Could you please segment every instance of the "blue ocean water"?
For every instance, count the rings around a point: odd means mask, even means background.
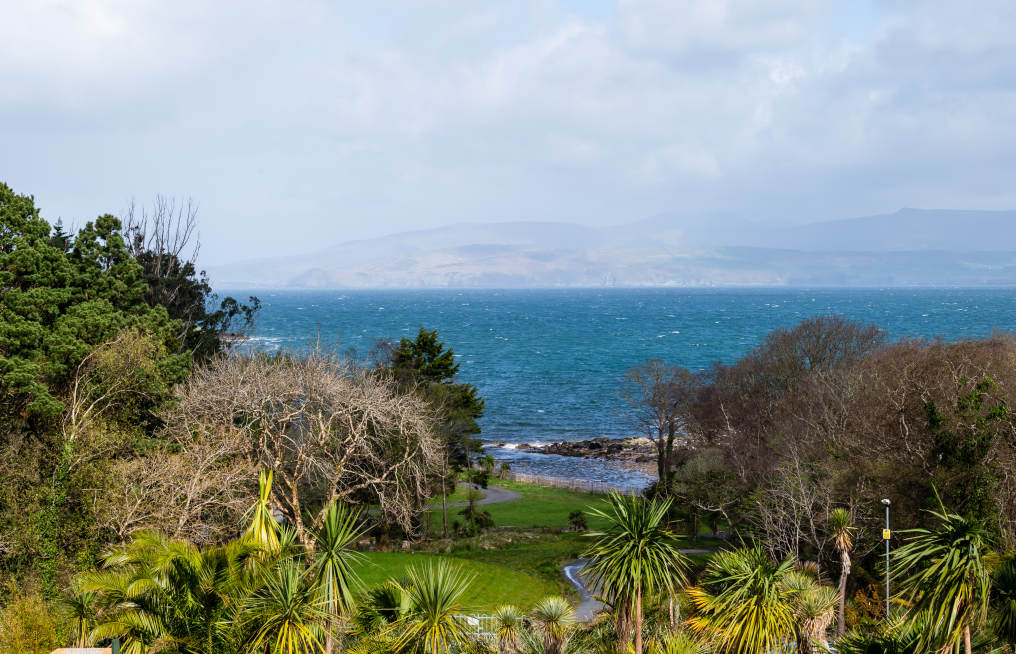
[[[813,290],[785,289],[717,290],[659,289],[564,289],[556,290],[266,291],[230,292],[235,296],[258,295],[263,302],[251,344],[265,349],[302,348],[315,338],[365,356],[379,339],[414,336],[419,326],[438,330],[443,341],[455,351],[462,379],[476,385],[486,402],[482,439],[490,442],[531,443],[632,435],[629,410],[620,394],[626,369],[647,359],[658,358],[693,369],[705,368],[715,361],[731,362],[759,343],[772,330],[818,314],[839,314],[881,326],[892,337],[940,337],[949,340],[985,336],[997,329],[1016,330],[1016,290]],[[616,473],[615,468],[547,455],[530,455],[498,448],[494,455],[511,459],[516,470],[602,480]]]

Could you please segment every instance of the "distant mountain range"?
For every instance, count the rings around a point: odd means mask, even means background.
[[[211,278],[219,288],[373,288],[638,286],[710,287],[715,286],[1016,286],[1016,211],[962,211],[903,209],[891,214],[774,228],[723,218],[691,220],[665,215],[611,228],[595,228],[566,223],[530,222],[468,223],[343,243],[307,255],[264,259],[208,267]]]

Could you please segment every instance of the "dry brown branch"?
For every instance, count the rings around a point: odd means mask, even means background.
[[[378,505],[382,518],[412,533],[418,512],[417,497],[427,496],[426,476],[439,467],[442,447],[433,434],[432,416],[426,404],[414,393],[399,391],[393,381],[383,374],[357,368],[331,353],[316,349],[305,354],[274,357],[259,355],[224,357],[195,370],[189,381],[178,390],[176,406],[166,414],[165,434],[178,442],[185,451],[201,443],[232,442],[250,467],[274,470],[273,499],[294,526],[301,540],[308,542],[307,531],[323,517],[323,507],[330,501]]]

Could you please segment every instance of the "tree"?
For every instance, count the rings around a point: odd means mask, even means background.
[[[546,654],[563,654],[571,632],[574,627],[575,621],[574,611],[569,603],[562,597],[547,597],[538,602],[531,612],[531,618],[539,635],[542,637]]]
[[[468,638],[467,633],[455,616],[462,610],[461,601],[472,580],[445,559],[412,567],[407,570],[409,585],[407,591],[410,609],[393,627],[399,633],[397,641],[400,648],[404,649],[415,643],[419,651],[429,654],[442,654],[455,645],[465,642]]]
[[[590,533],[595,540],[585,553],[589,560],[586,568],[595,582],[601,585],[606,595],[629,616],[633,618],[635,654],[642,654],[643,599],[649,594],[658,593],[674,594],[677,588],[685,583],[689,560],[681,553],[677,539],[667,527],[665,520],[671,504],[669,499],[657,500],[611,493],[608,497],[607,510],[593,509],[592,514],[608,522],[606,531]],[[619,632],[619,646],[627,646],[627,634]]]
[[[819,579],[802,566],[802,570],[795,570],[785,576],[782,582],[783,586],[791,593],[790,599],[794,609],[796,625],[796,650],[805,654],[826,654],[829,650],[827,631],[834,618],[839,595],[836,589],[820,584]]]
[[[521,633],[524,629],[524,615],[519,609],[511,605],[501,605],[494,611],[495,635],[497,642],[499,654],[517,654],[520,647]]]
[[[357,511],[350,511],[341,505],[333,504],[327,507],[320,529],[314,533],[315,546],[311,568],[314,586],[328,616],[329,623],[326,628],[325,643],[325,654],[332,654],[334,624],[342,614],[348,615],[354,607],[353,588],[361,584],[351,564],[364,558],[350,548],[365,531]]]
[[[246,305],[231,297],[220,299],[213,292],[206,273],[196,269],[196,260],[200,245],[197,233],[197,206],[192,200],[180,201],[159,195],[150,208],[138,208],[132,201],[123,220],[123,230],[131,256],[141,265],[147,288],[145,299],[149,305],[165,307],[169,315],[178,325],[177,339],[179,352],[189,352],[197,361],[205,360],[225,349],[236,332],[250,327],[260,304],[259,299],[251,295]]]
[[[793,591],[787,588],[784,580],[794,567],[794,559],[788,558],[778,563],[773,562],[760,546],[718,552],[712,557],[699,585],[687,591],[696,612],[689,622],[691,627],[715,645],[718,651],[742,654],[764,654],[781,650],[793,641],[795,622],[795,608],[792,600]]]
[[[848,510],[841,508],[837,508],[830,513],[829,520],[834,547],[841,557],[841,568],[839,586],[838,634],[841,638],[846,632],[845,611],[847,584],[851,569],[851,562],[850,553],[853,547],[855,528],[851,523],[851,516]]]
[[[96,593],[103,609],[103,617],[89,635],[93,642],[113,637],[123,638],[126,652],[142,652],[150,648],[169,647],[198,654],[211,654],[236,648],[239,635],[234,627],[237,608],[242,605],[253,580],[246,563],[256,550],[254,546],[238,541],[201,550],[185,542],[172,540],[153,532],[141,532],[128,544],[112,548],[105,556],[103,570],[83,574],[80,580],[80,591]]]
[[[1016,557],[1009,553],[994,568],[992,572],[991,595],[991,602],[994,614],[992,622],[992,631],[999,640],[1006,643],[1012,649],[1016,644]]]
[[[481,432],[477,420],[483,416],[484,402],[474,385],[454,382],[459,369],[453,350],[439,340],[436,330],[425,330],[421,326],[415,339],[403,338],[387,355],[387,366],[391,368],[402,387],[418,393],[433,409],[438,418],[437,434],[444,444],[444,456],[439,477],[442,500],[442,516],[444,537],[448,538],[447,497],[449,483],[454,491],[454,479],[457,473],[470,467],[470,454],[482,451],[482,443],[474,437]]]
[[[948,512],[940,501],[939,509],[929,512],[938,521],[937,529],[914,529],[906,531],[908,542],[895,553],[895,572],[904,596],[911,604],[912,613],[926,616],[929,628],[925,629],[919,639],[919,645],[930,649],[955,648],[962,641],[966,654],[972,654],[971,634],[986,621],[989,604],[991,582],[990,571],[985,558],[989,553],[990,535],[978,520]]]
[[[287,353],[272,357],[263,354],[237,355],[214,360],[196,368],[188,381],[177,388],[175,405],[164,414],[165,426],[161,434],[177,443],[182,454],[221,443],[240,441],[232,459],[221,462],[227,467],[272,470],[274,475],[272,499],[295,528],[301,544],[314,547],[307,528],[319,529],[331,503],[378,504],[380,517],[412,534],[422,508],[420,498],[427,496],[427,479],[437,468],[442,456],[441,443],[435,438],[432,413],[418,395],[400,389],[385,372],[360,369],[330,352],[315,349],[301,355]]]
[[[628,387],[623,395],[636,410],[637,427],[655,443],[657,452],[657,468],[659,484],[662,488],[669,488],[674,459],[675,438],[688,430],[690,419],[690,409],[696,396],[699,379],[687,369],[665,363],[657,359],[651,359],[629,370],[627,374]]]
[[[243,607],[242,620],[249,633],[242,643],[247,652],[259,652],[268,651],[274,654],[304,654],[323,651],[319,636],[321,623],[324,619],[324,609],[317,599],[314,589],[305,584],[301,570],[294,560],[285,560],[272,568],[264,584],[254,592]]]

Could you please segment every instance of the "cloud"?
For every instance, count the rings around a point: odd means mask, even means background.
[[[691,2],[619,0],[616,4],[429,0],[385,3],[81,0],[28,3],[0,0],[9,31],[0,47],[0,175],[19,190],[34,193],[47,216],[81,220],[158,192],[192,195],[202,204],[203,257],[211,264],[453,221],[531,219],[613,224],[668,211],[690,216],[720,213],[790,222],[889,211],[901,206],[1016,208],[1012,177],[1016,163],[1016,47],[1009,36],[1016,27],[1016,7],[1002,1],[906,3],[734,0]]]

